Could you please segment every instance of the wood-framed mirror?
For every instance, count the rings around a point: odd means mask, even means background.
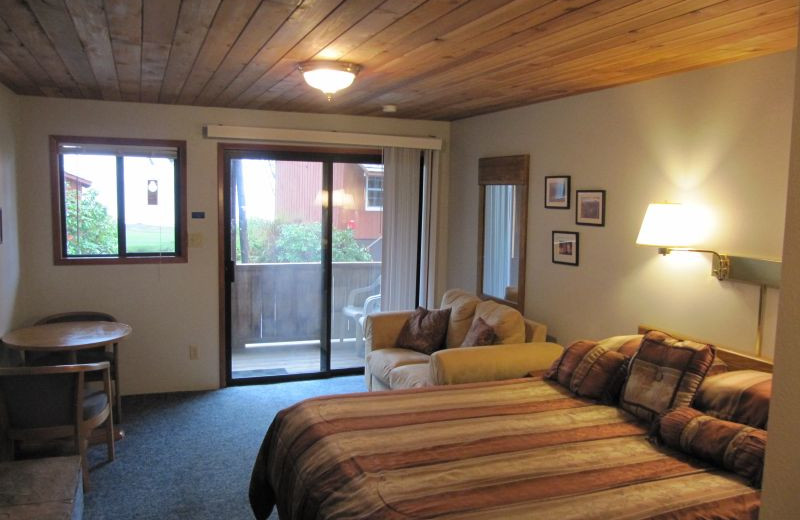
[[[524,311],[527,222],[529,154],[511,156],[479,158],[479,206],[477,272],[477,291],[481,298],[491,299]]]

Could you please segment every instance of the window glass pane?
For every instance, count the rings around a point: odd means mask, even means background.
[[[175,169],[174,160],[170,158],[132,157],[127,155],[124,159],[124,186],[125,210],[126,249],[128,253],[176,253],[175,230]]]
[[[63,156],[64,178],[64,205],[66,228],[67,256],[104,255],[118,255],[116,157],[107,155],[65,154]]]

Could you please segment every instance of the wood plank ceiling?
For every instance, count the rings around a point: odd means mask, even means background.
[[[16,93],[28,95],[380,116],[382,104],[398,105],[396,117],[451,120],[791,49],[797,45],[798,0],[218,0],[0,0],[0,81]],[[364,67],[353,85],[328,102],[320,92],[305,85],[296,65],[309,59],[330,59],[354,62]]]

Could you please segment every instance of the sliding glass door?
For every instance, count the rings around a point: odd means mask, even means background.
[[[223,234],[226,259],[225,272],[227,380],[231,383],[294,379],[360,371],[364,363],[363,318],[366,312],[380,310],[380,247],[382,223],[382,168],[380,155],[285,151],[260,148],[250,149],[224,148],[225,229]]]

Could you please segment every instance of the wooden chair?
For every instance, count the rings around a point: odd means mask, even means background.
[[[110,351],[105,347],[100,347],[77,351],[77,363],[95,363],[103,361],[109,361],[111,368],[111,378],[114,384],[114,405],[113,410],[116,424],[120,424],[122,420],[121,395],[118,368],[118,343],[114,343]],[[35,325],[80,321],[102,321],[117,322],[116,318],[110,314],[94,311],[78,311],[51,315],[38,320]],[[52,364],[52,356],[39,361],[39,363]],[[99,380],[90,376],[90,380]],[[66,361],[58,360],[59,364]]]
[[[81,457],[84,489],[89,490],[88,464],[86,454],[90,433],[105,422],[105,435],[109,460],[115,460],[113,421],[111,414],[111,395],[110,366],[108,362],[89,364],[44,366],[0,367],[0,397],[6,413],[7,436],[12,442],[12,455],[17,441],[31,441],[36,442],[68,438],[74,438],[76,451]],[[100,373],[103,381],[103,391],[86,393],[85,384],[86,374]]]

